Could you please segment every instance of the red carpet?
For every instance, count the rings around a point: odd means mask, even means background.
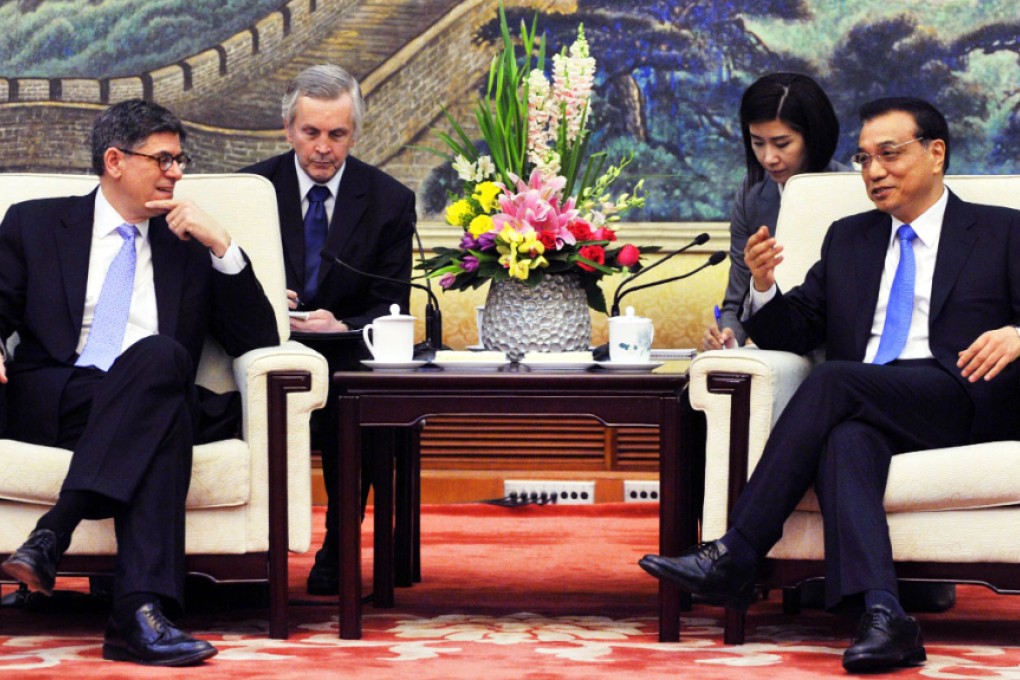
[[[302,589],[312,555],[292,556],[291,579],[292,634],[287,641],[266,639],[265,611],[242,605],[251,590],[196,587],[181,625],[216,644],[221,653],[201,667],[189,669],[150,669],[101,661],[100,649],[105,613],[80,607],[73,611],[0,611],[0,672],[3,678],[305,678],[313,676],[427,680],[534,680],[608,678],[789,678],[846,677],[839,663],[854,623],[812,610],[794,618],[783,615],[778,598],[754,605],[748,620],[748,643],[739,647],[722,645],[721,609],[697,605],[683,620],[683,641],[677,645],[657,643],[655,582],[636,566],[637,558],[657,547],[657,506],[603,504],[594,506],[551,506],[508,509],[477,505],[431,506],[423,513],[423,583],[396,592],[397,608],[380,611],[366,604],[362,641],[338,640],[335,614],[327,598],[309,598]],[[957,607],[947,613],[919,615],[926,638],[929,661],[923,668],[898,670],[896,677],[1020,679],[1020,597],[999,596],[981,587],[959,587]],[[82,588],[81,579],[58,581],[58,589]],[[371,520],[365,522],[365,545],[371,547]],[[364,574],[371,575],[371,548],[367,548]]]

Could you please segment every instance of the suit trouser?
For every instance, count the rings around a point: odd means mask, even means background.
[[[61,429],[59,445],[73,450],[70,468],[61,490],[92,491],[110,501],[92,509],[87,519],[113,517],[118,545],[114,586],[114,598],[137,592],[149,592],[182,604],[185,572],[185,503],[191,476],[193,437],[197,416],[193,365],[186,350],[171,338],[155,335],[131,345],[106,372],[88,368],[78,369],[66,386],[61,403]]]
[[[898,592],[883,498],[892,455],[904,452],[967,444],[973,415],[973,405],[963,385],[935,361],[900,361],[886,366],[832,360],[817,367],[795,393],[770,434],[762,456],[731,515],[732,525],[763,557],[781,537],[784,523],[813,483],[822,511],[825,537],[826,607],[833,608],[845,597],[876,588]]]

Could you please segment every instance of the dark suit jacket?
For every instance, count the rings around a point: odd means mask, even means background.
[[[409,280],[411,272],[412,240],[416,218],[414,193],[385,173],[349,155],[340,184],[325,248],[356,269],[400,280]],[[325,308],[353,329],[361,328],[377,317],[388,314],[390,304],[397,303],[407,313],[411,288],[358,275],[334,263],[323,261],[319,273],[320,283],[315,300],[303,301],[308,309]],[[245,168],[240,171],[258,174],[270,180],[276,189],[285,258],[287,288],[301,292],[304,288],[304,232],[300,193],[293,150]]]
[[[964,384],[976,407],[972,435],[976,441],[1016,438],[1020,431],[1017,415],[1020,402],[1020,362],[1015,362],[994,380],[967,383],[956,366],[957,355],[985,331],[1020,323],[1020,212],[1004,208],[966,203],[950,192],[941,233],[933,280],[928,340],[935,359]],[[752,338],[761,348],[785,350],[805,354],[824,342],[828,359],[863,361],[872,324],[891,228],[891,216],[876,210],[839,220],[831,226],[823,242],[821,259],[810,269],[803,284],[775,298],[743,323]]]
[[[14,359],[8,366],[8,436],[33,443],[50,444],[56,441],[60,399],[65,384],[73,371],[83,318],[93,224],[95,192],[85,196],[35,200],[11,206],[0,226],[0,337],[6,338],[16,331],[20,339]],[[173,337],[185,347],[197,367],[204,340],[211,332],[230,355],[236,356],[254,348],[278,344],[274,313],[250,265],[237,275],[222,275],[213,269],[208,249],[196,241],[182,241],[172,234],[161,216],[150,220],[149,232],[160,334]]]

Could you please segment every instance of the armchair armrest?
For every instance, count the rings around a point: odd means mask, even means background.
[[[311,481],[309,420],[311,412],[325,405],[328,391],[328,369],[326,361],[320,354],[297,342],[288,341],[278,346],[251,350],[233,361],[235,379],[242,398],[243,417],[243,436],[253,454],[252,494],[266,495],[273,480],[269,471],[281,462],[270,459],[276,449],[285,448],[285,458],[288,529],[288,548],[296,552],[306,552],[311,542]],[[285,439],[277,436],[275,444],[271,437],[270,426],[272,419],[269,410],[275,400],[269,390],[269,379],[270,375],[307,376],[310,380],[309,390],[288,391],[283,405],[286,428]]]
[[[706,452],[705,491],[702,538],[708,540],[721,536],[727,529],[729,510],[760,457],[771,429],[793,394],[812,368],[811,360],[791,353],[750,348],[710,351],[699,355],[692,363],[690,370],[690,398],[692,407],[706,413]]]

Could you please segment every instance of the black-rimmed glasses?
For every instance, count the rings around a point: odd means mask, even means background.
[[[162,172],[168,172],[176,161],[181,171],[184,171],[191,162],[190,156],[183,152],[175,156],[167,152],[163,152],[153,155],[122,148],[117,149],[125,154],[145,157],[156,161]]]

